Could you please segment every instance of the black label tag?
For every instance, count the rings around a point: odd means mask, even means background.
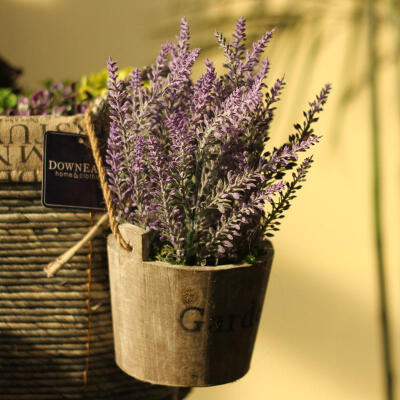
[[[93,158],[87,136],[70,133],[47,131],[44,136],[43,163],[42,196],[42,204],[47,207],[57,207],[83,209],[104,210],[105,207],[97,170]]]

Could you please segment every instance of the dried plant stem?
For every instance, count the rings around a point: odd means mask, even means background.
[[[370,101],[371,109],[370,111],[371,119],[373,169],[373,193],[374,215],[375,237],[377,261],[377,269],[378,275],[380,312],[385,374],[386,396],[386,400],[393,400],[394,396],[391,352],[390,333],[388,312],[387,293],[385,279],[385,266],[383,250],[382,220],[381,213],[381,192],[380,149],[379,134],[378,111],[377,69],[377,65],[376,60],[377,56],[376,47],[376,40],[377,30],[375,24],[375,11],[374,0],[368,0],[368,37],[370,72]]]

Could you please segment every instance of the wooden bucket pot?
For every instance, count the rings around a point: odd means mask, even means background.
[[[141,228],[128,224],[120,226],[121,235],[132,247],[132,253],[122,249],[111,234],[108,238],[108,251],[116,364],[126,373],[140,380],[170,386],[205,386],[223,384],[239,379],[248,371],[270,271],[273,255],[272,247],[268,249],[265,258],[252,265],[229,265],[214,267],[187,267],[160,262],[148,261],[149,244],[147,236]]]

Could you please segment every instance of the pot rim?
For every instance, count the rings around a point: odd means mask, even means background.
[[[261,265],[268,264],[274,256],[274,249],[270,240],[266,240],[265,254],[254,261],[254,263],[232,264],[227,264],[216,266],[207,266],[195,265],[191,266],[174,264],[162,261],[144,259],[142,260],[143,266],[151,264],[164,268],[194,272],[220,271],[236,269],[244,269],[253,267],[254,268]],[[125,223],[121,225],[125,228],[130,228],[129,230],[137,235],[146,236],[147,233],[141,228],[136,225]],[[119,231],[129,243],[129,237],[125,237],[124,228]],[[130,252],[124,249],[118,244],[119,250],[129,254]],[[115,236],[111,233],[107,236],[116,240]]]

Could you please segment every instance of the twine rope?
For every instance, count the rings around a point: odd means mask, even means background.
[[[124,250],[132,251],[131,247],[123,238],[119,231],[114,208],[112,203],[111,192],[107,183],[106,174],[101,155],[98,140],[95,131],[91,108],[88,108],[85,113],[85,122],[94,160],[98,171],[101,187],[108,212],[101,216],[95,225],[91,227],[85,236],[71,248],[44,267],[44,270],[49,278],[55,275],[60,268],[65,264],[90,240],[97,235],[101,227],[108,221],[112,232],[121,246]]]
[[[107,213],[104,213],[99,219],[94,226],[90,228],[83,238],[72,247],[65,252],[47,265],[44,270],[48,278],[53,276],[75,255],[77,251],[81,249],[86,243],[97,235],[102,227],[104,225],[108,222],[109,218]]]
[[[101,155],[99,147],[99,143],[95,131],[94,124],[92,116],[92,109],[90,106],[85,112],[85,119],[86,127],[92,151],[93,156],[99,175],[100,183],[108,213],[110,226],[112,232],[118,241],[122,248],[129,251],[133,251],[131,247],[123,238],[119,231],[114,208],[112,203],[111,192],[108,186],[105,169]]]

